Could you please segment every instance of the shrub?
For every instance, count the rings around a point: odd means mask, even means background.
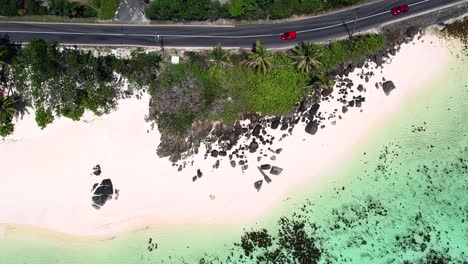
[[[0,123],[0,137],[5,137],[12,134],[14,130],[14,126],[12,122],[10,121],[11,122]]]

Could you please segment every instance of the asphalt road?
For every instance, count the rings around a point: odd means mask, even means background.
[[[298,42],[307,40],[316,42],[323,41],[345,36],[348,34],[343,22],[347,24],[349,30],[357,33],[377,27],[383,23],[413,15],[444,6],[448,4],[468,2],[468,0],[383,0],[367,5],[338,12],[302,20],[273,24],[264,24],[229,27],[189,26],[178,25],[148,26],[118,25],[74,24],[0,22],[0,36],[8,36],[12,42],[26,42],[33,38],[37,38],[71,44],[124,45],[161,46],[161,39],[165,47],[211,47],[220,42],[226,47],[251,47],[253,42],[258,38],[269,47],[279,48],[293,45]],[[390,13],[390,9],[401,4],[410,4],[410,12],[396,16]],[[288,31],[296,31],[298,36],[296,41],[282,41],[279,34]],[[155,37],[159,34],[159,40]]]

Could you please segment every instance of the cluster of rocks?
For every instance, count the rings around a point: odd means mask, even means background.
[[[92,207],[96,209],[100,209],[107,201],[113,199],[117,200],[119,195],[119,190],[114,188],[113,184],[111,179],[104,179],[100,182],[94,183],[91,190],[92,194],[91,201],[92,199]],[[96,176],[100,176],[102,172],[101,167],[98,163],[97,165],[93,167],[93,171],[92,174]]]
[[[270,164],[261,164],[263,165],[257,167],[263,177],[264,178],[255,182],[254,183],[254,188],[259,192],[263,184],[263,181],[265,181],[269,184],[272,180],[271,179],[265,172],[265,171],[269,171],[270,174],[273,175],[277,176],[280,175],[283,169],[279,167],[275,166],[271,166]]]
[[[239,167],[243,172],[249,168],[249,162],[247,156],[256,153],[258,162],[266,158],[272,161],[276,160],[280,153],[270,147],[277,141],[281,141],[292,133],[297,124],[302,123],[305,130],[309,135],[314,135],[329,124],[334,125],[352,108],[361,108],[366,101],[364,94],[368,88],[363,84],[369,82],[374,75],[374,71],[383,68],[385,63],[391,62],[391,58],[398,52],[402,44],[411,42],[420,31],[416,27],[411,27],[406,30],[406,34],[399,38],[383,51],[343,66],[333,73],[335,84],[334,88],[318,89],[305,100],[298,103],[295,111],[280,117],[263,117],[256,114],[244,114],[239,121],[232,125],[226,125],[219,122],[201,121],[194,124],[189,135],[184,139],[162,135],[161,143],[157,151],[159,156],[169,156],[173,166],[177,166],[179,171],[183,169],[188,165],[193,165],[193,160],[189,159],[197,154],[200,146],[204,144],[206,148],[205,159],[214,158],[213,168],[218,169],[223,159],[229,160],[229,164],[233,167]],[[386,95],[390,95],[396,87],[392,80],[383,80],[374,84],[377,89],[381,88]],[[342,106],[328,113],[321,111],[321,104],[337,100]],[[263,181],[272,182],[260,166],[259,170],[264,179],[256,181],[254,185],[258,191],[261,187]],[[356,70],[360,70],[357,74],[364,82],[356,84],[347,76]],[[281,135],[276,137],[268,133],[268,129],[284,131]],[[199,169],[196,175],[192,177],[192,181],[199,179],[203,174]]]
[[[149,252],[153,252],[152,251],[157,249],[158,247],[158,243],[154,242],[152,238],[150,237],[148,240],[147,247],[147,249]]]
[[[316,96],[316,92],[304,100],[298,103],[294,112],[284,116],[267,118],[254,114],[246,114],[242,116],[241,121],[231,126],[227,126],[221,123],[214,124],[209,132],[206,125],[202,126],[204,131],[203,135],[205,139],[198,141],[204,143],[207,149],[204,157],[216,159],[212,168],[218,168],[222,159],[228,159],[231,166],[235,167],[239,166],[242,171],[248,170],[249,166],[247,154],[258,153],[257,161],[267,158],[274,161],[283,149],[274,150],[270,147],[276,141],[280,141],[291,134],[297,124],[302,123],[306,132],[311,135],[315,135],[321,129],[326,127],[325,120],[335,126],[338,119],[342,119],[342,115],[348,112],[351,107],[361,108],[366,99],[363,93],[367,92],[363,84],[356,85],[347,75],[359,68],[358,76],[367,81],[374,75],[373,70],[379,67],[385,55],[372,56],[377,63],[373,67],[370,60],[363,60],[343,68],[343,72],[337,73],[335,80],[335,88],[338,92],[333,93],[333,89],[328,88],[320,92],[320,96]],[[322,103],[336,101],[341,103],[342,107],[329,113],[320,111]],[[270,183],[271,179],[264,171],[267,165],[258,167],[263,179],[254,182],[254,187],[259,191],[264,181]],[[384,93],[388,95],[395,87],[394,83],[383,79],[383,83],[376,83],[377,88],[382,86]],[[173,163],[181,170],[187,165],[194,161],[182,160],[178,163]],[[268,132],[268,129],[284,131],[281,136],[276,138]],[[203,175],[199,169],[196,175],[192,177],[192,181],[199,179]],[[278,170],[280,174],[283,169],[276,167],[270,173],[274,175]],[[184,144],[188,144],[191,140],[186,140]]]

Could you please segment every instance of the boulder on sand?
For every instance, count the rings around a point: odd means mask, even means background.
[[[328,96],[333,92],[333,88],[326,88],[328,89],[324,89],[321,91],[321,95],[324,97],[327,97]]]
[[[310,108],[309,113],[310,115],[315,116],[317,113],[320,107],[320,104],[316,103]]]
[[[383,83],[382,86],[384,92],[386,96],[390,95],[391,91],[395,89],[396,87],[392,81],[387,81]]]
[[[252,134],[253,136],[258,137],[260,133],[261,129],[261,125],[256,125],[253,130]]]
[[[258,191],[260,191],[261,187],[263,183],[263,180],[259,180],[255,182],[254,185],[255,189]]]
[[[299,112],[303,112],[307,109],[309,105],[308,101],[301,101],[300,106],[298,110]]]
[[[277,129],[280,123],[280,118],[275,118],[272,120],[271,127],[273,129]]]
[[[275,175],[280,175],[283,169],[276,166],[272,166],[271,171],[270,169],[270,174]]]
[[[255,152],[258,148],[259,146],[257,142],[253,141],[252,141],[249,146],[250,151]]]
[[[263,164],[260,166],[261,170],[267,170],[271,169],[271,165],[269,164]]]
[[[218,151],[216,150],[212,150],[211,152],[211,156],[216,158],[218,155]]]
[[[312,135],[315,135],[318,130],[318,123],[314,120],[310,122],[306,125],[305,130],[308,133]]]

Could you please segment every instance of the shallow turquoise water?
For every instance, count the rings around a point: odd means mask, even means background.
[[[77,242],[71,243],[31,234],[6,235],[0,242],[0,264],[32,263],[198,263],[202,257],[206,263],[295,263],[313,263],[316,258],[321,263],[385,263],[422,263],[443,259],[446,263],[466,263],[468,248],[468,117],[468,61],[454,60],[448,70],[409,100],[387,123],[374,131],[372,136],[355,149],[352,154],[335,169],[327,173],[327,180],[318,186],[307,185],[290,195],[292,199],[279,205],[273,212],[249,226],[190,227],[165,229],[146,229],[129,233],[110,240],[89,243]],[[258,243],[252,239],[244,239],[245,245],[251,245],[253,251],[247,257],[245,251],[234,243],[240,243],[244,228],[248,231],[265,228],[270,236],[265,236],[270,243]],[[149,237],[158,243],[158,249],[151,251],[147,250]],[[278,224],[280,216],[285,216],[288,220]]]

